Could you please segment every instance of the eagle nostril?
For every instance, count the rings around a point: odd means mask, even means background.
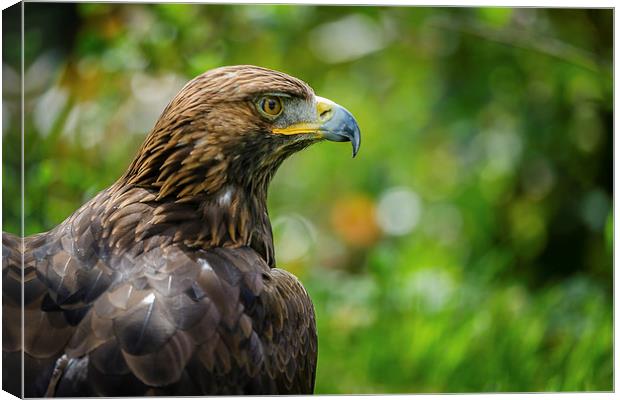
[[[322,121],[326,121],[330,119],[333,113],[332,109],[330,108],[325,110],[320,113],[319,117]]]

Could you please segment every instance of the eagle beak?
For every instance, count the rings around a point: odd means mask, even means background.
[[[321,124],[318,131],[321,136],[329,141],[341,142],[351,141],[352,145],[352,153],[354,158],[359,150],[361,139],[359,126],[351,113],[343,107],[329,100],[317,96],[317,110]]]
[[[317,118],[316,122],[294,124],[284,128],[279,128],[273,129],[273,133],[287,135],[305,134],[314,133],[320,138],[336,142],[342,142],[351,141],[353,157],[358,153],[361,139],[359,127],[355,119],[350,112],[343,107],[327,99],[316,96],[317,106],[316,104]]]

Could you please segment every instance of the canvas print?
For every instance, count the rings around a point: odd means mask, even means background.
[[[613,9],[201,4],[60,3],[25,2],[3,10],[2,191],[2,348],[3,390],[17,397],[167,396],[525,392],[609,392],[613,390]]]

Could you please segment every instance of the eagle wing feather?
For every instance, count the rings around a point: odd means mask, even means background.
[[[30,279],[26,289],[29,293],[25,311],[25,341],[26,367],[35,375],[50,378],[57,360],[64,355],[70,360],[56,385],[55,395],[99,395],[104,396],[150,394],[229,394],[312,393],[316,360],[316,330],[311,299],[294,276],[282,270],[269,267],[263,258],[251,248],[219,248],[197,251],[176,246],[156,246],[136,256],[129,250],[127,257],[110,257],[107,262],[84,251],[76,243],[71,231],[62,226],[27,243],[37,245],[38,258],[26,249],[27,260],[25,274]],[[18,317],[21,292],[12,286],[19,286],[21,279],[18,239],[5,234],[3,238],[4,299],[4,325],[9,331],[4,337],[4,352],[20,352],[18,325],[6,319]],[[44,384],[31,386],[26,376],[26,391],[33,395],[43,395],[47,389]],[[86,242],[94,255],[103,251]],[[58,237],[61,232],[70,237]]]

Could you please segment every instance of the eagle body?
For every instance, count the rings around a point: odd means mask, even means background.
[[[359,129],[346,109],[316,96],[306,83],[282,73],[252,66],[234,66],[209,71],[189,82],[165,109],[125,174],[52,230],[22,239],[3,232],[3,339],[4,389],[18,396],[22,395],[21,367],[24,371],[23,393],[26,397],[253,394],[305,394],[313,392],[317,357],[317,335],[312,300],[295,276],[276,266],[271,228],[266,206],[268,184],[276,170],[288,156],[320,140],[352,141],[355,153],[359,144]]]

